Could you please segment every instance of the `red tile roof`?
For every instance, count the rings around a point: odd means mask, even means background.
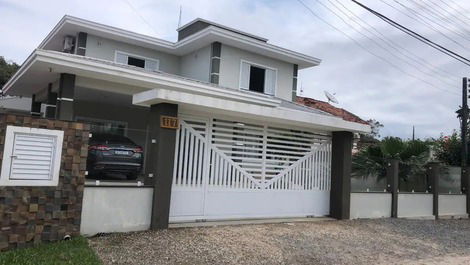
[[[296,102],[305,106],[323,111],[331,114],[335,116],[340,117],[344,120],[363,124],[368,124],[368,123],[356,115],[348,111],[341,108],[338,108],[326,102],[310,98],[302,97],[297,97],[297,98]]]

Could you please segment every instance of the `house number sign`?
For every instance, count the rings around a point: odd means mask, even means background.
[[[178,129],[179,122],[177,117],[165,116],[161,116],[160,124],[161,128]]]

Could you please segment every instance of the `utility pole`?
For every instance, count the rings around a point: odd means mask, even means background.
[[[415,127],[413,124],[412,133],[412,139],[414,142],[415,138]]]
[[[468,105],[468,78],[464,77],[463,79],[462,90],[462,106],[460,114],[461,118],[461,128],[462,150],[462,160],[461,164],[462,168],[466,167],[467,165],[468,149],[467,133],[468,127],[468,118],[469,114]]]

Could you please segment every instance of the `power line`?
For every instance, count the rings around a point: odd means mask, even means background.
[[[443,11],[450,16],[458,20],[464,24],[466,24],[466,26],[470,26],[470,23],[462,19],[462,18],[451,12],[447,9],[440,5],[441,4],[446,4],[445,1],[439,1],[435,2],[432,0],[430,0],[429,3],[430,3],[439,9]]]
[[[447,0],[459,8],[462,9],[460,10],[453,7],[453,6],[448,4],[448,3],[445,2],[447,1],[442,1],[442,3],[455,11],[456,11],[456,13],[461,15],[465,19],[470,21],[470,17],[469,19],[465,14],[466,13],[462,13],[461,14],[461,10],[464,10],[466,9],[461,6],[456,2],[452,0]]]
[[[411,11],[407,9],[409,9],[409,8],[403,5],[402,5],[408,12],[412,13],[412,15],[408,15],[410,14],[404,12],[398,8],[383,0],[378,0],[380,1],[388,6],[404,15],[413,20],[416,21],[421,24],[426,26],[431,29],[435,32],[441,35],[452,42],[464,49],[467,49],[463,45],[456,41],[452,38],[446,34],[442,32],[431,24],[424,20],[420,17],[416,16],[413,16],[415,11],[411,9]]]
[[[141,15],[137,9],[133,6],[129,0],[121,0],[124,2],[138,15],[141,19],[154,33],[158,35],[159,34],[149,22]]]
[[[389,24],[407,34],[423,42],[445,54],[469,66],[470,66],[470,60],[438,44],[419,34],[401,25],[387,17],[368,7],[360,3],[355,0],[350,0],[352,1]]]
[[[470,39],[461,33],[457,31],[447,27],[438,22],[439,21],[446,23],[455,24],[455,23],[444,16],[444,18],[442,18],[442,13],[441,15],[438,11],[437,13],[433,10],[428,8],[427,6],[422,4],[418,1],[414,0],[410,0],[420,7],[421,10],[432,17],[436,19],[437,20],[431,19],[430,19],[425,16],[427,19],[435,24],[440,26],[445,29],[452,32],[457,35],[463,39],[467,41],[470,41]],[[461,28],[464,29],[466,28]]]
[[[379,42],[363,33],[352,26],[344,19],[340,16],[333,10],[324,4],[319,0],[316,0],[319,4],[331,12],[337,17],[342,20],[345,24],[352,28],[353,30],[373,43],[391,55],[391,56],[396,58],[404,62],[408,65],[412,67],[417,69],[420,72],[427,75],[433,76],[423,71],[407,61],[399,57],[394,53],[389,50],[380,43]],[[338,10],[344,14],[346,14],[344,12],[335,5],[334,5]],[[361,25],[354,20],[350,20],[357,24],[362,28],[363,28]],[[370,32],[367,28],[366,31]],[[349,17],[347,14],[345,16]],[[452,87],[452,84],[448,84],[451,85]],[[328,1],[331,3],[329,0]]]
[[[333,2],[329,0],[326,0],[331,4],[335,6],[342,14],[346,15],[349,19],[357,24],[368,32],[372,34],[384,42],[389,47],[404,57],[414,62],[416,64],[412,65],[419,71],[430,76],[435,77],[430,74],[421,70],[418,66],[422,66],[442,77],[451,80],[449,77],[441,73],[436,66],[430,64],[420,57],[414,54],[407,49],[388,37],[364,20],[358,16],[346,6],[338,0],[334,0],[345,9],[351,16],[347,14]],[[368,26],[364,26],[356,21],[357,20]],[[450,75],[454,75],[451,73],[446,71],[442,71]],[[447,84],[453,86],[453,84],[440,80]],[[371,30],[366,27],[369,26]]]
[[[296,0],[305,8],[315,17],[330,27],[339,32],[345,36],[352,41],[362,49],[373,56],[377,58],[378,58],[386,63],[404,74],[423,82],[429,85],[434,88],[456,95],[460,95],[459,94],[453,91],[445,89],[443,89],[434,85],[434,84],[427,81],[405,71],[395,64],[389,61],[385,58],[375,53],[368,49],[364,46],[358,41],[342,30],[330,23],[324,19],[319,15],[316,13],[307,5],[301,0]]]

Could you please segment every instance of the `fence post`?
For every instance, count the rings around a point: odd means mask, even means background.
[[[398,180],[399,162],[397,159],[393,159],[388,162],[386,170],[387,181],[388,191],[391,192],[392,197],[391,212],[391,217],[393,218],[397,218],[398,202],[398,194],[399,184]]]
[[[428,164],[428,175],[430,184],[429,188],[433,195],[433,216],[434,214],[436,220],[439,219],[439,184],[440,168],[440,164],[437,162],[432,162]]]
[[[462,194],[463,192],[466,196],[466,213],[470,215],[470,172],[470,168],[468,167],[464,167],[462,168],[461,177],[461,186]]]

